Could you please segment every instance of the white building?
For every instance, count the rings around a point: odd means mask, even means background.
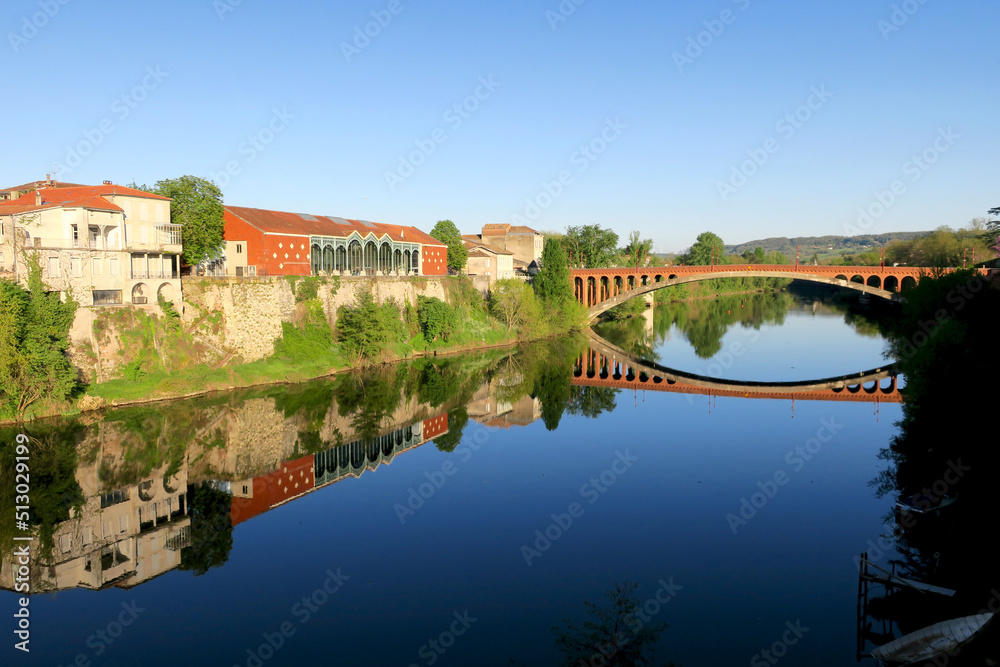
[[[139,305],[156,304],[158,294],[172,302],[181,296],[180,257],[182,249],[181,226],[169,223],[171,199],[107,182],[100,186],[50,187],[50,180],[23,194],[0,201],[0,275],[25,284],[28,268],[25,262],[33,252],[39,259],[45,284],[53,291],[69,292],[81,306],[108,305],[130,303]],[[5,191],[18,195],[18,188]]]

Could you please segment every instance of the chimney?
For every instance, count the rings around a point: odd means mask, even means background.
[[[112,185],[112,181],[110,180],[104,180],[103,183],[103,185]]]
[[[46,179],[45,183],[47,187],[52,185],[51,174],[47,173],[46,175]]]
[[[42,203],[42,195],[40,190],[36,188],[35,195],[35,205],[39,207]]]

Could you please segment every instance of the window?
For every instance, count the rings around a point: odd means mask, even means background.
[[[140,243],[148,243],[149,239],[149,229],[147,225],[140,225]]]
[[[95,257],[92,260],[92,274],[96,276],[102,274],[102,262],[101,258]]]
[[[127,488],[109,493],[101,495],[101,507],[102,509],[122,503],[129,500],[129,493]]]
[[[74,247],[78,247],[79,243],[78,227],[75,224],[71,226],[72,228],[72,238]]]
[[[236,247],[236,253],[238,254],[242,254],[243,250],[242,249],[242,244],[237,244]]]
[[[94,305],[116,305],[122,303],[122,290],[95,290],[92,292]]]
[[[119,262],[118,258],[109,258],[109,275],[115,276],[119,275]]]
[[[50,257],[48,260],[48,277],[60,277],[59,262],[57,257]]]
[[[71,270],[71,276],[76,277],[82,277],[82,262],[81,258],[77,257],[73,257],[70,262]]]

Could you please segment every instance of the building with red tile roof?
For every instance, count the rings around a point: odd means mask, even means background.
[[[27,272],[25,253],[34,252],[40,261],[46,285],[53,291],[70,292],[81,306],[112,305],[128,302],[140,305],[156,305],[158,295],[171,302],[181,297],[180,254],[182,250],[182,226],[170,223],[170,198],[107,182],[95,187],[61,183],[48,179],[33,184],[2,190],[9,198],[0,200],[0,272],[25,283]]]
[[[447,274],[447,245],[414,227],[325,216],[230,206],[226,206],[224,212],[227,274],[236,275],[317,275],[327,273],[347,275],[415,275],[434,276]]]

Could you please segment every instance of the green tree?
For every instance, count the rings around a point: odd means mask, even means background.
[[[445,244],[448,248],[448,266],[449,270],[456,273],[460,271],[465,267],[468,257],[468,251],[465,247],[460,232],[455,224],[449,220],[442,220],[437,222],[429,235]]]
[[[750,264],[760,264],[765,263],[766,256],[762,247],[758,246],[754,251],[747,250],[742,254],[742,258]]]
[[[625,266],[644,266],[652,249],[653,243],[652,239],[641,239],[639,231],[631,231],[629,238],[629,243],[620,250]]]
[[[562,241],[567,251],[572,253],[571,258],[574,267],[583,264],[583,268],[599,268],[611,266],[615,260],[618,253],[618,235],[611,230],[602,228],[598,225],[589,225],[568,227],[567,232]]]
[[[188,486],[188,499],[191,517],[191,545],[182,549],[179,569],[193,571],[196,576],[204,575],[213,567],[220,567],[227,562],[233,545],[232,526],[233,499],[228,493],[206,486]],[[236,510],[239,511],[241,501],[237,501]]]
[[[536,295],[547,307],[562,308],[573,299],[573,289],[567,255],[560,242],[554,239],[546,239],[541,258],[541,268],[534,280],[534,284]]]
[[[542,310],[535,296],[534,290],[526,283],[517,279],[503,279],[496,282],[490,292],[489,304],[491,314],[505,325],[509,333],[517,328],[526,334],[528,329],[542,321]]]
[[[79,373],[72,365],[66,353],[69,345],[69,331],[74,320],[77,304],[68,292],[66,302],[61,301],[59,292],[49,292],[42,279],[40,261],[35,252],[26,252],[24,256],[28,271],[28,291],[8,280],[0,280],[0,412],[22,419],[28,408],[43,398],[55,400],[64,400],[79,387]]]
[[[725,253],[725,245],[722,239],[714,233],[706,231],[700,234],[697,238],[695,243],[683,257],[683,263],[690,265],[708,265],[714,262],[718,263]]]
[[[448,427],[449,429],[447,433],[433,440],[438,450],[445,452],[452,452],[460,444],[464,430],[469,420],[469,416],[467,410],[463,405],[448,412]]]
[[[427,342],[431,342],[440,337],[447,342],[458,328],[458,319],[456,311],[446,303],[435,297],[427,297],[418,295],[418,319],[422,334]]]
[[[363,291],[357,295],[354,307],[341,306],[338,311],[336,330],[344,351],[349,355],[368,360],[375,359],[384,353],[390,346],[405,339],[405,329],[401,317],[399,308],[392,300],[380,305],[376,303],[370,291]]]
[[[211,260],[220,256],[223,247],[224,213],[222,192],[213,181],[198,177],[187,175],[174,179],[158,180],[151,189],[144,186],[138,188],[173,199],[170,208],[171,223],[182,225],[183,261],[189,265],[196,265],[207,259]]]

